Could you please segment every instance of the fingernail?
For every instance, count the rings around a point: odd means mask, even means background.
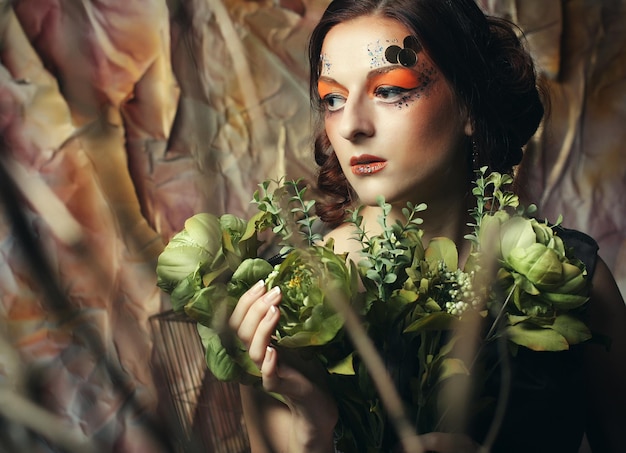
[[[268,345],[266,348],[266,352],[265,359],[266,361],[270,361],[274,352],[274,349],[270,346]]]
[[[278,308],[276,308],[276,305],[270,305],[270,309],[269,307],[265,316],[270,322],[274,317],[278,311]]]
[[[264,280],[260,280],[254,284],[251,288],[251,292],[255,293],[259,293],[264,286],[265,284]]]
[[[280,287],[276,286],[271,289],[265,296],[265,302],[272,304],[277,300],[280,295]]]

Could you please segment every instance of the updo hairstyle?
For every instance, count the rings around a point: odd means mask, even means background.
[[[362,16],[377,15],[393,19],[405,25],[417,38],[429,56],[447,80],[457,97],[460,107],[470,115],[474,133],[468,143],[468,162],[472,160],[475,167],[487,166],[493,171],[510,174],[522,158],[522,149],[538,128],[544,113],[533,61],[519,36],[517,27],[506,20],[485,15],[473,0],[332,0],[312,34],[309,45],[310,91],[312,105],[319,113],[314,145],[315,161],[319,165],[318,190],[325,198],[316,204],[319,217],[331,226],[340,225],[356,196],[345,177],[323,127],[323,108],[316,86],[320,75],[320,55],[325,36],[333,26]]]

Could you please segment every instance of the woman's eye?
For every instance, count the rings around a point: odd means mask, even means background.
[[[400,100],[405,97],[408,92],[413,90],[405,88],[393,86],[380,86],[375,89],[374,94],[376,97],[385,101],[395,102]]]
[[[322,103],[328,111],[334,111],[338,110],[343,107],[345,103],[345,99],[343,96],[336,94],[328,94],[322,98]]]

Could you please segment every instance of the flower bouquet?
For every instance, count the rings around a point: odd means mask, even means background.
[[[398,442],[364,353],[356,347],[346,323],[346,310],[355,315],[385,364],[385,368],[406,407],[406,414],[417,431],[453,430],[461,414],[481,408],[480,386],[489,372],[481,362],[483,348],[496,341],[506,341],[512,354],[519,347],[537,351],[559,351],[590,339],[591,333],[578,315],[589,297],[590,286],[584,264],[570,253],[552,225],[533,219],[534,207],[520,208],[518,197],[504,188],[513,181],[511,177],[479,169],[472,192],[478,202],[471,212],[473,233],[466,237],[473,247],[467,263],[460,269],[456,245],[448,238],[438,237],[423,245],[420,214],[427,206],[406,204],[403,221],[389,222],[390,205],[379,197],[381,234],[371,237],[363,230],[359,207],[351,212],[347,221],[354,225],[354,239],[362,244],[361,259],[356,263],[334,252],[332,240],[324,243],[314,227],[313,200],[307,200],[299,181],[265,181],[252,198],[259,212],[247,221],[231,215],[198,214],[185,221],[185,228],[174,236],[158,259],[158,286],[171,295],[172,307],[195,319],[205,349],[208,368],[218,379],[253,384],[260,381],[260,373],[235,335],[229,331],[227,320],[241,295],[262,278],[268,289],[278,285],[282,290],[281,317],[272,341],[280,348],[289,348],[309,357],[316,356],[328,371],[328,381],[339,408],[337,443],[340,451],[388,451]],[[281,248],[277,260],[260,257],[261,233],[270,232],[278,237]],[[459,404],[459,389],[474,396],[466,406]]]

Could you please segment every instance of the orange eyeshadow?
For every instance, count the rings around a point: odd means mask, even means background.
[[[327,82],[323,80],[318,80],[318,91],[320,98],[324,98],[327,95],[333,93],[345,93],[345,89],[343,89],[340,85],[331,82]]]
[[[372,81],[372,85],[386,85],[395,86],[406,89],[413,89],[420,85],[420,78],[418,74],[408,69],[398,68],[382,74],[375,76]]]

